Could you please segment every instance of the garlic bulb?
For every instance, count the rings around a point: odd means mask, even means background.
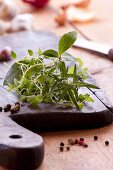
[[[11,22],[10,32],[14,32],[26,30],[33,30],[33,16],[30,14],[21,14],[19,15],[18,15],[15,17],[14,18]]]
[[[0,0],[0,18],[3,19],[11,19],[17,14],[18,10],[17,6],[14,2],[13,0]]]

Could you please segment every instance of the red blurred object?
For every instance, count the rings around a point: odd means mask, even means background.
[[[32,5],[37,8],[44,8],[48,2],[50,0],[23,0],[23,1]]]

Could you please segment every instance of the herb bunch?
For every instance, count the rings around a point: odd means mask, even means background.
[[[76,106],[77,109],[82,109],[83,106],[85,101],[89,102],[93,102],[93,100],[90,96],[89,94],[79,94],[79,89],[83,87],[92,88],[98,88],[98,87],[92,84],[85,83],[84,80],[87,79],[88,74],[87,72],[87,68],[83,68],[83,63],[80,58],[75,58],[66,52],[73,44],[76,41],[77,37],[77,32],[73,31],[63,35],[59,41],[58,46],[58,51],[51,49],[45,51],[41,51],[40,47],[38,50],[38,55],[34,57],[34,54],[32,50],[28,50],[28,56],[27,56],[20,60],[15,62],[10,69],[6,75],[4,82],[4,85],[7,85],[9,88],[9,90],[16,90],[17,95],[18,94],[21,101],[26,101],[32,104],[32,105],[36,105],[42,102],[49,103],[55,103],[63,105],[67,105]],[[12,51],[12,58],[16,59],[16,53]],[[72,60],[72,66],[69,65],[69,61],[67,60]]]

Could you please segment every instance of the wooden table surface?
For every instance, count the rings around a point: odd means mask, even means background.
[[[113,124],[102,128],[90,130],[77,130],[61,132],[53,132],[39,133],[43,136],[45,144],[45,156],[44,161],[39,170],[98,170],[113,170]],[[65,26],[59,27],[57,25],[54,21],[55,16],[57,15],[53,9],[58,10],[60,5],[64,3],[69,2],[69,0],[63,0],[59,1],[55,0],[51,0],[49,4],[50,7],[44,10],[41,10],[37,12],[34,12],[35,21],[34,24],[36,30],[43,30],[55,32],[57,35],[61,35],[64,33],[77,28],[81,32],[87,37],[92,40],[106,44],[113,44],[113,0],[92,0],[90,6],[94,10],[96,11],[97,17],[97,21],[91,22],[84,24],[77,23],[73,28],[68,22]],[[86,66],[89,67],[89,71],[93,73],[93,76],[104,90],[105,90],[111,101],[113,102],[113,63],[106,59],[92,53],[87,52],[83,50],[73,48],[69,51],[76,56],[81,56]],[[79,138],[84,137],[88,145],[88,148],[83,148],[79,146],[72,146],[70,151],[59,152],[59,143],[62,142],[67,143],[68,138]],[[93,138],[94,135],[96,135],[99,137],[98,141],[94,141]],[[106,147],[104,143],[107,139],[111,143]],[[78,31],[78,37],[83,37]],[[0,170],[4,170],[2,167]]]

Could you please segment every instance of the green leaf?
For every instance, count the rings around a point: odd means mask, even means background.
[[[41,49],[39,47],[38,52],[39,57],[42,53]]]
[[[85,100],[85,96],[81,94],[79,94],[78,99],[79,97],[79,101],[81,101],[81,102]]]
[[[33,56],[33,51],[29,49],[28,52],[29,55],[32,56]]]
[[[91,95],[87,94],[83,96],[85,97],[85,101],[90,102],[94,102],[94,100],[89,96]]]
[[[16,53],[13,51],[11,51],[11,55],[13,59],[16,59],[17,57]]]
[[[80,110],[82,109],[84,105],[83,105],[82,101],[81,103],[78,103],[78,106]]]
[[[45,56],[58,58],[58,52],[54,50],[50,49],[45,51],[41,54]]]
[[[61,78],[63,79],[67,77],[67,69],[65,63],[66,62],[61,61],[59,67],[60,65],[60,70]]]
[[[27,98],[27,101],[33,105],[36,105],[40,103],[43,99],[44,98],[40,95],[35,95],[37,96],[31,96]]]
[[[77,38],[77,33],[74,31],[67,33],[63,35],[59,41],[58,48],[59,54],[60,56],[73,45]]]
[[[21,68],[20,69],[20,64],[16,63],[14,63],[6,75],[5,78],[3,85],[14,84],[15,79],[20,80],[23,74]]]
[[[76,64],[75,64],[73,72],[73,83],[75,84],[77,81],[77,75],[76,68]]]
[[[79,87],[85,87],[89,88],[100,89],[98,86],[91,84],[83,82],[78,82],[77,85]]]
[[[68,89],[68,91],[70,98],[77,108],[78,110],[79,108],[78,104],[75,98],[71,89]]]
[[[76,57],[76,61],[80,64],[79,65],[81,68],[83,66],[83,62],[81,58],[79,57],[77,59]]]

